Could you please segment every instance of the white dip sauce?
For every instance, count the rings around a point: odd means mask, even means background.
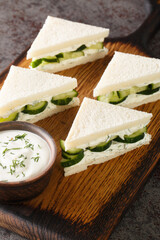
[[[49,163],[50,155],[50,150],[48,144],[39,136],[31,132],[20,130],[9,130],[5,131],[1,131],[0,134],[0,181],[11,182],[22,181],[28,179],[37,175],[46,168]]]

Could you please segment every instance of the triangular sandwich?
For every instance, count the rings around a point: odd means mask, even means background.
[[[0,92],[0,122],[17,120],[21,121],[36,122],[51,115],[65,110],[66,109],[79,105],[79,99],[77,96],[78,94],[76,90],[73,89],[77,87],[77,80],[74,78],[61,76],[59,75],[42,72],[37,71],[14,66],[11,66],[10,70]]]
[[[133,108],[146,103],[155,101],[160,99],[160,59],[151,58],[142,56],[125,53],[119,52],[115,52],[113,57],[102,76],[99,82],[93,92],[93,96],[99,98],[96,98],[100,101],[108,102],[113,104],[117,104],[123,106]]]
[[[69,21],[64,19],[48,16],[45,23],[32,44],[27,54],[27,59],[32,58],[31,67],[36,69],[53,73],[66,69],[98,59],[103,57],[109,52],[103,45],[104,38],[109,35],[109,29],[98,27],[76,22]]]
[[[147,132],[147,125],[152,117],[152,113],[147,113],[110,104],[102,102],[87,98],[84,99],[74,121],[67,137],[65,141],[61,140],[60,143],[62,150],[62,157],[61,164],[64,168],[65,176],[80,172],[81,171],[86,170],[89,165],[102,163],[125,153],[143,145],[150,143],[151,137]]]

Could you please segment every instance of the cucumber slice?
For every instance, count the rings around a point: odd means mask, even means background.
[[[160,87],[155,88],[155,85],[153,84],[149,84],[146,89],[146,90],[138,92],[137,93],[137,94],[148,95],[152,94],[158,91],[159,91]]]
[[[156,84],[152,84],[152,89],[160,88],[160,83],[154,83]]]
[[[16,121],[18,119],[19,113],[18,112],[14,112],[12,113],[6,118],[2,118],[1,116],[0,121],[1,122],[12,121]]]
[[[57,55],[59,60],[59,61],[63,61],[69,59],[75,58],[79,57],[84,56],[84,52],[82,51],[74,51],[72,52],[67,52],[61,53]]]
[[[108,103],[109,99],[108,101],[108,97],[105,96],[107,95],[101,95],[97,97],[98,102],[99,101],[106,102]]]
[[[32,115],[40,113],[44,111],[48,104],[48,102],[46,101],[43,101],[39,102],[33,105],[32,104],[26,105],[22,111],[24,114],[28,114]]]
[[[80,153],[84,150],[83,149],[77,148],[70,149],[66,151],[65,152],[65,148],[64,141],[62,140],[60,140],[60,146],[63,151],[63,152],[67,153],[71,155],[75,155]]]
[[[60,94],[56,96],[52,97],[51,102],[56,105],[66,105],[70,103],[68,102],[71,102],[73,98],[78,96],[78,92],[76,90],[72,90],[72,91],[66,93]]]
[[[108,97],[108,102],[112,104],[118,104],[124,101],[125,101],[125,98],[126,100],[127,96],[121,98],[119,97],[117,92],[115,91],[114,91],[110,93]]]
[[[72,98],[64,98],[66,99],[52,100],[51,98],[51,102],[56,105],[60,106],[63,105],[68,105],[72,100]]]
[[[130,89],[125,89],[127,90],[123,90],[117,91],[117,94],[120,99],[121,99],[128,96],[130,93]]]
[[[37,67],[44,62],[47,63],[55,63],[59,62],[59,59],[55,56],[47,56],[49,57],[38,59],[36,60],[31,62],[31,64],[30,64],[32,68],[36,68]]]
[[[107,142],[101,142],[101,143],[97,145],[92,147],[88,147],[87,149],[93,152],[100,152],[104,151],[110,147],[112,143],[112,141],[110,140]]]
[[[145,127],[137,131],[130,135],[124,135],[124,140],[122,139],[118,136],[118,137],[114,139],[114,141],[126,143],[134,143],[144,138],[144,136],[147,131],[147,127],[145,125]]]
[[[160,88],[158,88],[154,89],[150,90],[150,89],[140,92],[136,93],[139,94],[146,95],[150,95],[156,92],[158,92]]]
[[[146,90],[148,86],[144,86],[140,87],[135,86],[131,88],[130,93],[131,94],[137,93],[143,91],[145,91]]]
[[[77,48],[76,52],[82,51],[87,48],[85,45],[82,45],[78,48]]]
[[[55,56],[49,56],[45,58],[42,58],[42,62],[43,61],[48,63],[59,62],[59,59]]]
[[[31,62],[30,66],[33,68],[35,68],[39,66],[42,62],[42,59],[38,59],[36,60]]]
[[[104,46],[102,42],[98,42],[98,43],[92,45],[86,48],[89,49],[103,49]]]
[[[76,164],[82,160],[84,156],[84,151],[80,152],[79,154],[73,155],[67,154],[66,152],[62,151],[62,157],[63,157],[61,161],[61,166],[64,167],[68,167]]]
[[[118,92],[115,91],[111,92],[108,96],[102,95],[98,96],[97,99],[99,101],[105,102],[113,104],[118,104],[124,101],[128,96],[128,95],[124,97],[120,97],[118,96]]]

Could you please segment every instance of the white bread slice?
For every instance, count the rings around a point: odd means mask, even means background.
[[[104,153],[103,156],[100,156],[101,154],[98,154],[99,156],[96,156],[97,154],[92,154],[91,157],[85,157],[85,159],[82,159],[79,163],[69,167],[64,168],[64,175],[67,176],[77,173],[78,173],[87,169],[87,167],[94,164],[98,164],[103,163],[117,157],[122,155],[130,151],[134,150],[134,149],[143,146],[141,145],[145,145],[149,144],[150,140],[151,140],[151,136],[148,134],[146,134],[144,139],[141,140],[136,143],[132,144],[129,144],[127,149],[119,149],[115,150],[111,152],[107,153],[107,149],[105,152],[106,152],[106,157]]]
[[[52,73],[58,72],[69,68],[70,68],[74,67],[78,65],[88,63],[86,62],[91,62],[98,59],[105,57],[105,56],[108,52],[107,48],[106,51],[97,52],[97,53],[86,56],[81,57],[77,58],[76,57],[72,63],[65,63],[65,65],[63,60],[61,63],[53,64],[47,64],[43,66],[40,65],[40,66],[35,69],[38,70],[47,72]]]
[[[64,19],[48,16],[42,28],[38,34],[27,54],[27,59],[40,56],[40,55],[69,47],[73,45],[79,45],[86,44],[101,38],[103,39],[108,36],[109,33],[109,29],[107,29],[100,27],[93,26],[81,23],[69,21]]]
[[[147,125],[151,118],[153,114],[143,112],[114,105],[102,102],[87,98],[84,99],[74,121],[67,137],[65,141],[65,149],[68,150],[72,148],[76,148],[100,138],[107,136],[107,135],[116,133],[120,131],[141,125]]]
[[[77,80],[74,78],[61,76],[59,75],[42,72],[29,69],[21,68],[22,67],[11,66],[10,70],[2,88],[0,92],[0,117],[6,114],[10,111],[21,106],[50,97],[63,93],[65,93],[77,87]]]
[[[119,52],[115,52],[115,53],[112,59],[108,65],[99,82],[93,92],[93,96],[95,97],[100,95],[104,95],[109,93],[112,91],[116,91],[121,89],[125,89],[129,88],[133,86],[137,86],[141,84],[148,83],[148,84],[158,80],[160,81],[160,59],[151,58],[142,56]]]

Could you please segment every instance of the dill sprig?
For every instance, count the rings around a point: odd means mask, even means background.
[[[20,139],[21,140],[23,140],[26,136],[28,134],[25,133],[21,135],[16,135],[14,139],[11,139],[11,141],[16,141]]]

